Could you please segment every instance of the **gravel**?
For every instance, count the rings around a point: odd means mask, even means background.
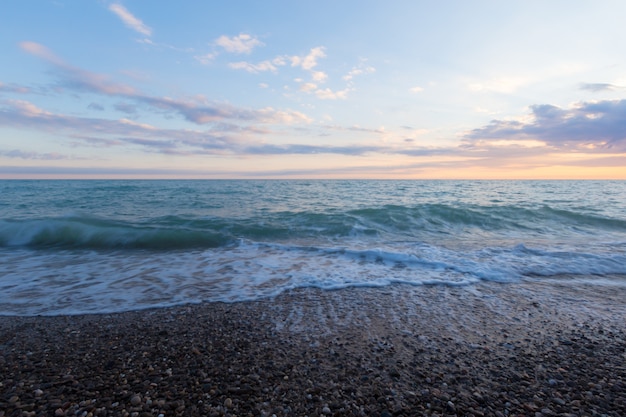
[[[211,303],[115,314],[47,317],[0,317],[0,417],[11,416],[326,416],[622,416],[626,415],[626,286],[574,286],[558,281],[505,284],[484,283],[468,287],[427,286],[347,289],[338,291],[295,290],[267,300],[231,304]]]

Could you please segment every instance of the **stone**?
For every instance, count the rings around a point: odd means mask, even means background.
[[[142,401],[141,395],[135,394],[130,398],[130,401],[131,405],[136,407],[140,405]]]

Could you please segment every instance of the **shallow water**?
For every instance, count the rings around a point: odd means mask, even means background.
[[[385,287],[393,284],[470,286],[482,281],[558,280],[574,285],[626,286],[626,181],[233,181],[0,181],[0,315],[46,315],[112,312],[208,301],[242,301],[274,296],[292,288],[315,287],[329,290],[348,287]]]

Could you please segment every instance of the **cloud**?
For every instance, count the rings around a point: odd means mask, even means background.
[[[27,101],[23,100],[10,100],[6,102],[19,112],[19,113],[29,117],[43,116],[47,116],[53,114],[46,111]]]
[[[522,77],[499,77],[477,82],[472,82],[467,85],[467,87],[470,91],[477,92],[491,92],[508,94],[516,91],[523,86],[529,83],[529,79]]]
[[[327,74],[321,71],[312,71],[311,75],[312,79],[316,82],[323,83],[327,80],[328,76]]]
[[[152,168],[110,168],[88,167],[70,167],[48,166],[0,166],[0,174],[22,176],[42,176],[46,177],[53,176],[75,176],[84,178],[90,176],[102,177],[107,176],[128,178],[129,177],[148,177],[169,178],[179,176],[189,177],[194,176],[200,177],[224,174],[224,171],[202,170],[168,169]],[[242,176],[246,174],[242,173]]]
[[[299,66],[305,70],[311,70],[318,65],[317,60],[326,56],[324,47],[321,46],[312,48],[306,56],[290,56],[291,65],[295,67]]]
[[[85,140],[90,144],[99,141],[98,146],[105,144],[108,146],[121,145],[125,143],[132,143],[155,147],[157,143],[174,141],[182,149],[188,148],[213,149],[232,149],[239,141],[229,136],[233,132],[241,132],[255,134],[260,131],[235,125],[225,124],[218,124],[208,131],[196,131],[185,129],[163,129],[125,119],[115,120],[69,116],[45,111],[30,103],[22,101],[7,101],[5,107],[0,109],[0,126],[38,130],[60,134],[65,134],[74,139]]]
[[[295,55],[291,56],[285,55],[277,56],[271,60],[266,60],[256,64],[245,62],[240,62],[232,63],[228,66],[235,69],[242,69],[252,73],[267,71],[276,71],[278,67],[284,66],[289,63],[293,67],[299,67],[307,71],[310,71],[315,79],[319,81],[328,77],[325,73],[313,70],[318,64],[317,60],[326,56],[324,52],[325,48],[320,46],[311,49],[307,55],[303,56],[299,56]]]
[[[61,86],[72,89],[100,93],[108,95],[132,95],[137,93],[133,87],[123,84],[110,81],[107,76],[83,70],[70,65],[56,55],[43,45],[33,42],[26,41],[19,44],[23,50],[45,61],[54,66],[61,79]]]
[[[419,93],[424,91],[424,88],[417,86],[415,87],[411,88],[410,87],[409,92],[416,94],[414,93]]]
[[[255,122],[267,124],[296,123],[308,123],[312,121],[307,116],[300,112],[288,110],[284,111],[274,109],[270,107],[259,109],[248,109],[236,107],[228,104],[223,103],[219,104],[189,100],[182,100],[144,96],[137,96],[136,99],[158,109],[173,111],[181,115],[187,120],[200,125],[227,119],[239,121]]]
[[[235,69],[241,69],[246,71],[250,73],[256,73],[269,71],[276,72],[278,68],[276,66],[272,61],[267,60],[256,64],[251,63],[242,61],[240,62],[234,62],[229,64],[229,67]]]
[[[0,156],[8,158],[15,158],[29,160],[59,160],[74,159],[76,158],[66,156],[55,152],[49,153],[44,153],[16,150],[4,151],[0,150]]]
[[[77,134],[71,134],[70,137],[72,138],[96,147],[107,147],[118,146],[123,144],[123,142],[117,139],[113,139]],[[79,143],[74,143],[74,145],[79,145]]]
[[[136,106],[126,103],[119,103],[114,106],[115,110],[128,114],[137,114],[138,111]]]
[[[333,125],[323,125],[325,129],[337,131],[346,131],[359,132],[368,133],[381,134],[386,133],[385,128],[383,127],[372,129],[374,128],[367,128],[356,125],[347,127],[343,126]]]
[[[595,102],[584,102],[576,104],[568,108],[563,108],[547,104],[530,106],[531,114],[522,121],[516,120],[494,120],[488,125],[471,131],[465,137],[470,143],[485,142],[502,140],[525,141],[532,140],[544,142],[548,145],[558,149],[575,149],[588,151],[607,150],[626,151],[626,100],[607,100]]]
[[[366,67],[355,67],[346,74],[343,78],[344,80],[348,81],[352,80],[355,76],[366,74],[373,73],[376,71],[374,67],[368,66]]]
[[[27,94],[31,92],[31,90],[27,87],[21,86],[16,84],[12,84],[8,85],[1,82],[0,83],[0,93],[3,92],[14,93]]]
[[[584,90],[593,92],[610,91],[614,91],[622,88],[624,87],[617,86],[613,84],[605,83],[581,83],[579,87],[580,90]]]
[[[216,53],[206,53],[208,54],[194,56],[194,60],[195,59],[204,65],[208,65],[214,61],[218,54]]]
[[[385,149],[378,146],[357,145],[349,146],[326,146],[299,144],[276,145],[270,144],[264,144],[262,145],[250,146],[242,150],[244,152],[248,154],[261,155],[291,155],[296,154],[300,155],[323,154],[330,154],[349,155],[356,156],[375,152],[379,152]]]
[[[296,78],[295,81],[301,84],[298,89],[303,92],[310,93],[314,93],[318,98],[327,100],[342,99],[347,98],[347,93],[351,90],[348,88],[334,92],[330,89],[317,89],[319,84],[326,82],[328,76],[325,72],[315,70],[318,64],[318,60],[326,56],[324,47],[320,46],[312,48],[305,56],[294,55],[290,56],[286,55],[277,56],[271,60],[267,60],[256,63],[246,62],[248,61],[230,62],[229,67],[234,69],[246,71],[250,73],[272,72],[277,73],[279,68],[290,64],[290,66],[300,68],[310,73],[311,78],[311,82],[306,82],[301,78]],[[373,71],[373,68],[369,67],[363,70],[358,70],[359,73]],[[350,77],[354,76],[358,72],[354,72]]]
[[[29,102],[13,100],[4,102],[5,106],[0,108],[0,127],[6,127],[44,131],[66,136],[85,145],[103,147],[134,145],[139,146],[150,152],[185,155],[194,154],[208,154],[215,155],[244,153],[254,142],[249,139],[255,135],[267,135],[272,131],[251,125],[217,122],[204,131],[185,129],[166,129],[126,119],[113,120],[107,119],[78,117],[52,113],[44,110]],[[290,123],[299,116],[289,112],[281,112],[269,107],[252,111],[251,114],[241,114],[240,117],[283,124]],[[235,107],[232,111],[239,111]]]
[[[553,146],[543,146],[540,139],[524,137],[508,137],[498,134],[493,139],[484,134],[470,139],[458,146],[436,148],[419,146],[414,142],[398,140],[395,145],[389,142],[357,143],[340,146],[326,144],[292,143],[281,144],[260,142],[255,136],[274,137],[277,132],[240,124],[219,122],[213,123],[205,130],[167,129],[126,119],[115,120],[70,116],[49,112],[25,101],[5,101],[0,110],[0,127],[7,127],[42,131],[67,136],[72,146],[86,146],[102,148],[118,147],[130,150],[167,155],[213,155],[236,156],[273,155],[320,155],[329,154],[349,156],[384,155],[403,155],[407,157],[436,157],[435,159],[414,164],[415,168],[433,167],[441,169],[447,167],[513,167],[531,164],[534,157],[541,157],[540,165],[545,167],[552,154],[557,155],[559,151]],[[15,150],[3,150],[0,154],[7,158],[53,160],[71,158],[61,155]],[[319,126],[327,130],[350,131],[374,135],[391,135],[383,127],[375,129],[358,126]],[[592,166],[594,162],[590,150],[584,147],[575,153],[578,157],[569,161],[565,160],[560,164]],[[559,120],[563,118],[557,107],[535,108],[538,120]],[[615,106],[619,103],[592,103],[600,107],[592,108],[594,112],[604,111],[618,116]],[[615,163],[624,162],[622,156],[605,150],[597,155]],[[272,118],[276,118],[276,109],[266,108],[257,111],[265,112]],[[519,122],[515,126],[519,128],[532,123]],[[286,120],[293,116],[287,113],[282,115]],[[401,169],[399,165],[389,169]]]
[[[109,10],[118,16],[126,26],[132,29],[137,32],[146,36],[151,36],[152,32],[152,29],[146,25],[139,19],[132,14],[123,6],[117,3],[109,5]]]
[[[73,145],[104,147],[137,146],[148,152],[172,155],[257,155],[318,154],[361,155],[368,153],[382,153],[415,154],[416,149],[393,148],[388,146],[358,144],[343,146],[297,144],[278,144],[259,143],[251,139],[255,135],[267,135],[273,132],[255,127],[226,123],[216,123],[204,131],[184,129],[165,129],[127,119],[111,120],[107,119],[78,117],[52,113],[39,108],[31,103],[20,101],[6,101],[4,107],[0,107],[0,127],[8,127],[44,131],[66,136],[74,141]],[[255,114],[254,118],[261,118],[264,112],[272,121],[282,117],[282,123],[289,123],[294,116],[290,113],[282,113],[270,108],[257,110],[261,115]],[[353,126],[343,130],[373,133],[381,133],[382,129],[374,130]],[[12,153],[11,157],[27,156],[26,154]]]
[[[324,89],[319,89],[315,91],[315,95],[320,99],[327,100],[331,100],[346,99],[347,95],[350,90],[349,89],[345,89],[337,91],[333,91],[328,88]]]
[[[54,66],[61,86],[78,91],[99,94],[131,100],[142,104],[146,104],[157,110],[177,113],[187,120],[200,125],[228,119],[243,122],[268,124],[279,123],[308,123],[312,120],[300,112],[288,110],[276,110],[271,108],[255,109],[240,108],[226,103],[212,103],[200,97],[193,99],[175,99],[167,97],[156,97],[147,95],[126,84],[118,83],[109,80],[109,77],[84,70],[71,66],[43,46],[32,42],[25,42],[19,45],[25,50],[45,60]],[[125,107],[127,111],[131,107]]]
[[[53,65],[61,67],[67,65],[64,61],[58,57],[47,48],[39,43],[28,41],[24,41],[19,43],[20,48],[28,53],[46,61]]]
[[[100,111],[104,111],[106,109],[100,104],[92,102],[87,107],[92,110]]]
[[[312,92],[316,90],[317,89],[317,85],[313,83],[302,83],[300,86],[299,90],[305,92]]]
[[[215,42],[215,44],[221,47],[228,52],[232,53],[243,54],[250,54],[255,47],[264,45],[262,42],[248,34],[242,33],[238,35],[233,37],[229,37],[224,35],[219,37]]]

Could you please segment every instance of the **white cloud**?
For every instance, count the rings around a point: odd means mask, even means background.
[[[229,37],[224,35],[219,37],[215,42],[215,44],[223,48],[228,52],[241,54],[243,53],[248,54],[252,52],[255,47],[264,45],[262,42],[248,34],[242,33],[233,37]]]
[[[205,65],[207,65],[213,62],[213,61],[217,55],[218,54],[212,53],[206,53],[208,54],[194,56],[195,59],[201,63]]]
[[[268,60],[255,64],[243,61],[239,62],[230,63],[228,67],[235,69],[241,69],[246,71],[250,73],[256,73],[268,71],[275,72],[277,71],[277,68],[271,61]]]
[[[34,104],[30,102],[22,100],[8,100],[7,102],[24,115],[28,117],[34,117],[49,116],[53,114],[38,107]]]
[[[300,87],[300,91],[306,92],[310,92],[314,91],[317,87],[317,85],[313,83],[302,83]]]
[[[326,81],[328,77],[329,76],[325,73],[320,71],[316,71],[312,72],[312,78],[314,81],[322,83]]]
[[[359,68],[355,67],[350,71],[343,78],[344,80],[349,81],[353,79],[354,77],[359,75],[373,73],[376,71],[374,67],[368,66],[370,67]]]
[[[63,67],[67,65],[62,59],[58,57],[46,47],[42,45],[35,42],[25,41],[18,44],[24,51],[53,64],[59,66],[63,66]]]
[[[329,100],[346,99],[349,89],[346,89],[338,91],[333,91],[328,88],[324,89],[320,89],[315,91],[316,96],[320,99]]]
[[[8,151],[0,151],[0,156],[11,158],[16,158],[32,160],[56,160],[73,159],[77,158],[70,157],[54,152],[50,153],[46,153],[32,152],[15,149]]]
[[[152,29],[146,25],[139,19],[133,15],[123,6],[119,4],[115,3],[109,6],[109,10],[116,14],[123,22],[127,26],[137,32],[150,37],[152,33]]]
[[[512,93],[516,91],[521,87],[528,84],[530,80],[524,77],[499,77],[482,81],[469,83],[467,87],[470,91],[477,92],[481,92],[486,91],[500,93]]]
[[[414,93],[419,93],[425,90],[423,89],[425,88],[417,86],[412,88],[411,89],[410,87],[409,92]]]
[[[325,48],[320,46],[320,47],[311,48],[310,53],[303,57],[299,56],[294,56],[290,57],[291,65],[295,67],[298,66],[306,70],[312,70],[317,64],[317,60],[326,56],[325,51],[324,53]]]

